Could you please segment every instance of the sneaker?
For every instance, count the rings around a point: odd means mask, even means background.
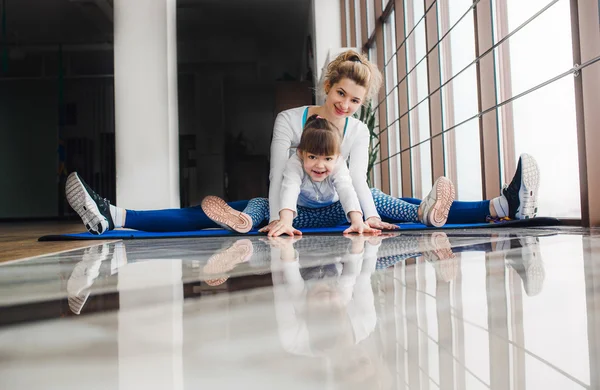
[[[441,227],[446,223],[451,205],[455,198],[455,191],[454,186],[448,178],[442,176],[436,180],[430,193],[424,198],[419,207],[420,221],[427,226]]]
[[[203,273],[211,275],[221,275],[233,269],[238,264],[248,261],[253,256],[253,245],[251,241],[247,239],[240,239],[228,248],[212,256],[203,268]],[[217,286],[224,283],[228,278],[228,276],[222,276],[218,278],[213,278],[205,280],[206,283],[211,286]]]
[[[91,234],[100,235],[109,230],[114,229],[114,224],[110,212],[110,202],[106,199],[101,197],[97,194],[80,178],[75,171],[68,176],[66,183],[66,196],[69,203],[72,208],[81,218],[86,228]]]
[[[542,290],[545,278],[545,270],[539,247],[539,240],[535,237],[519,237],[521,238],[511,240],[511,248],[506,255],[506,261],[518,274],[522,280],[524,290],[527,295],[531,297],[538,295]]]
[[[101,263],[109,258],[110,248],[109,244],[104,244],[92,247],[85,250],[81,261],[76,264],[67,282],[67,296],[69,308],[74,314],[79,315],[83,307],[90,295],[92,285],[99,275]]]
[[[226,229],[238,232],[239,233],[246,233],[252,229],[252,221],[250,216],[242,212],[236,210],[229,206],[225,201],[218,197],[214,196],[207,196],[202,200],[201,207],[204,212],[212,221]]]
[[[455,279],[458,273],[458,260],[452,250],[452,246],[445,232],[434,232],[430,235],[424,236],[421,240],[421,245],[423,256],[426,261],[434,266],[436,272],[436,276],[440,281],[449,282]]]
[[[502,193],[508,202],[509,208],[509,217],[512,219],[526,219],[535,217],[537,214],[537,198],[540,178],[538,165],[534,158],[528,154],[522,154],[519,159],[517,169],[511,183],[503,188]]]

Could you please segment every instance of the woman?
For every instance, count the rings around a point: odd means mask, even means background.
[[[533,218],[537,211],[537,192],[539,184],[539,170],[534,159],[528,155],[522,155],[511,184],[502,190],[502,195],[491,200],[471,202],[453,202],[454,189],[449,180],[443,178],[437,179],[431,191],[422,201],[410,198],[398,199],[385,194],[376,189],[370,190],[366,181],[368,158],[369,134],[366,125],[352,116],[359,108],[377,94],[381,86],[381,75],[378,69],[362,55],[350,50],[341,54],[328,65],[322,90],[327,98],[322,106],[308,106],[282,111],[275,121],[271,153],[270,187],[269,191],[270,223],[263,230],[268,231],[278,221],[279,201],[283,168],[290,155],[295,152],[306,118],[315,114],[327,119],[339,128],[342,136],[342,157],[347,160],[352,179],[367,225],[379,229],[391,229],[395,227],[381,219],[386,217],[385,209],[395,208],[394,215],[402,214],[404,222],[421,222],[427,225],[440,226],[446,223],[468,223],[485,222],[488,217],[509,217],[515,219]],[[143,211],[127,210],[110,205],[83,182],[76,173],[72,173],[67,180],[66,191],[68,201],[92,234],[101,234],[116,227],[121,227],[152,232],[189,231],[220,227],[209,219],[199,206],[181,209]],[[238,201],[229,205],[234,209],[240,211],[246,207],[248,201]],[[338,211],[344,213],[340,206]]]

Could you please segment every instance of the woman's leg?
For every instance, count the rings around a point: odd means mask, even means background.
[[[372,193],[378,213],[386,220],[392,222],[420,222],[426,225],[439,227],[444,225],[448,217],[450,207],[455,195],[454,187],[450,180],[444,177],[440,177],[435,182],[430,192],[422,202],[418,202],[411,198],[409,202],[404,200],[390,196],[376,189],[372,189]]]
[[[188,208],[176,209],[152,210],[145,211],[125,210],[125,222],[123,227],[142,231],[153,232],[167,232],[190,231],[200,230],[210,228],[220,228],[220,226],[211,220],[202,209],[200,205]],[[245,200],[241,201],[232,202],[228,205],[233,209],[239,211],[243,210],[249,202]]]
[[[128,210],[111,205],[108,200],[103,198],[92,190],[74,171],[69,175],[66,185],[66,196],[69,203],[81,218],[90,233],[98,235],[114,228],[122,227],[151,232],[168,232],[191,231],[209,228],[218,228],[219,226],[209,219],[199,206],[179,209],[152,210],[144,211]],[[229,204],[234,210],[243,210],[247,205],[249,201],[237,201]]]
[[[416,204],[407,202],[402,199],[393,197],[384,193],[378,189],[372,187],[371,191],[377,211],[384,220],[394,223],[397,222],[419,222],[418,211],[420,201]]]
[[[239,233],[246,233],[252,229],[257,227],[269,218],[269,206],[268,199],[264,198],[255,198],[248,201],[242,212],[233,208],[220,198],[215,196],[208,196],[203,199],[201,207],[208,217],[218,225],[224,228],[235,231]]]

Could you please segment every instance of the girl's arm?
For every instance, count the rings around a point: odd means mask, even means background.
[[[287,234],[291,236],[303,234],[298,230],[292,227],[293,221],[297,214],[297,203],[301,188],[304,173],[301,160],[297,155],[293,155],[287,162],[283,174],[283,179],[281,185],[281,193],[279,200],[278,220],[271,223],[267,231],[264,227],[261,232],[268,231],[268,237],[277,237],[283,234]]]

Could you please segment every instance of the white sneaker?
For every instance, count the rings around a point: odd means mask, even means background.
[[[455,191],[454,186],[448,178],[442,176],[436,180],[430,192],[423,200],[419,207],[420,215],[421,213],[420,221],[427,226],[441,227],[446,223],[451,205],[455,198]]]

